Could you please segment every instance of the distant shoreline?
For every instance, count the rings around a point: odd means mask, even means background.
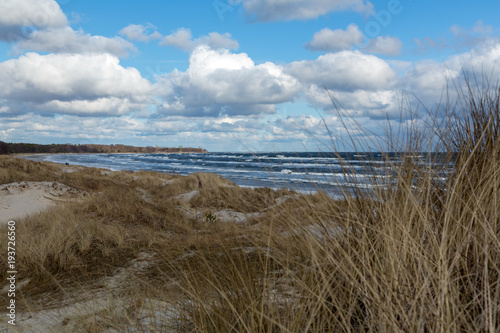
[[[112,144],[108,145],[96,144],[47,144],[25,143],[7,143],[0,140],[0,154],[44,154],[73,153],[77,154],[84,153],[106,154],[117,153],[156,153],[160,154],[175,153],[209,153],[206,149],[199,147],[185,147],[181,146],[177,147],[168,147],[152,146],[142,147],[120,144]]]

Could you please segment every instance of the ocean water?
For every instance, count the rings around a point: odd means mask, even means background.
[[[64,164],[89,166],[117,170],[151,170],[182,175],[186,175],[196,172],[206,172],[218,174],[232,181],[241,186],[254,187],[287,188],[302,192],[314,192],[321,190],[331,193],[336,193],[340,190],[349,190],[355,187],[368,190],[375,186],[382,186],[391,179],[391,169],[388,164],[396,162],[400,159],[398,154],[329,153],[293,152],[255,153],[225,153],[218,153],[154,154],[74,154],[46,155],[45,160]],[[413,156],[421,163],[429,163],[424,156]]]

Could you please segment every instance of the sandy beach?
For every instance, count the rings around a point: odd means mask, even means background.
[[[14,154],[13,157],[22,158],[34,161],[45,161],[47,156],[51,155],[55,155],[53,154]]]

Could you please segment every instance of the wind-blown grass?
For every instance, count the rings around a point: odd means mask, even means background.
[[[249,254],[220,252],[226,263],[215,262],[202,254],[202,276],[194,271],[184,277],[182,284],[189,305],[183,309],[191,328],[201,331],[295,332],[340,331],[462,332],[483,331],[494,332],[500,329],[500,112],[499,108],[500,90],[494,89],[476,90],[467,85],[460,92],[456,106],[445,106],[446,127],[436,127],[438,114],[434,122],[405,129],[402,141],[395,137],[386,138],[389,146],[398,148],[403,161],[391,164],[393,179],[370,191],[341,192],[345,200],[334,201],[326,197],[304,197],[289,205],[285,204],[268,215],[261,242],[256,245],[252,265],[243,262],[250,259]],[[429,162],[433,157],[431,148],[440,151],[440,163],[422,163],[411,157],[423,153]],[[223,278],[216,273],[221,271],[228,272]]]

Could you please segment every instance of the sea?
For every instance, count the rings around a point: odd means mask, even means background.
[[[95,167],[113,170],[126,170],[131,171],[148,170],[181,175],[187,175],[198,172],[215,173],[243,187],[267,187],[275,189],[285,188],[304,193],[313,193],[321,190],[333,195],[345,191],[352,191],[362,189],[369,191],[376,186],[384,186],[390,181],[393,170],[390,165],[401,159],[400,154],[390,153],[344,153],[322,152],[274,152],[246,153],[210,152],[212,153],[150,154],[125,153],[119,154],[69,154],[47,155],[43,158],[48,161],[65,164]],[[425,155],[412,156],[422,164],[435,163],[435,158],[431,163]]]

